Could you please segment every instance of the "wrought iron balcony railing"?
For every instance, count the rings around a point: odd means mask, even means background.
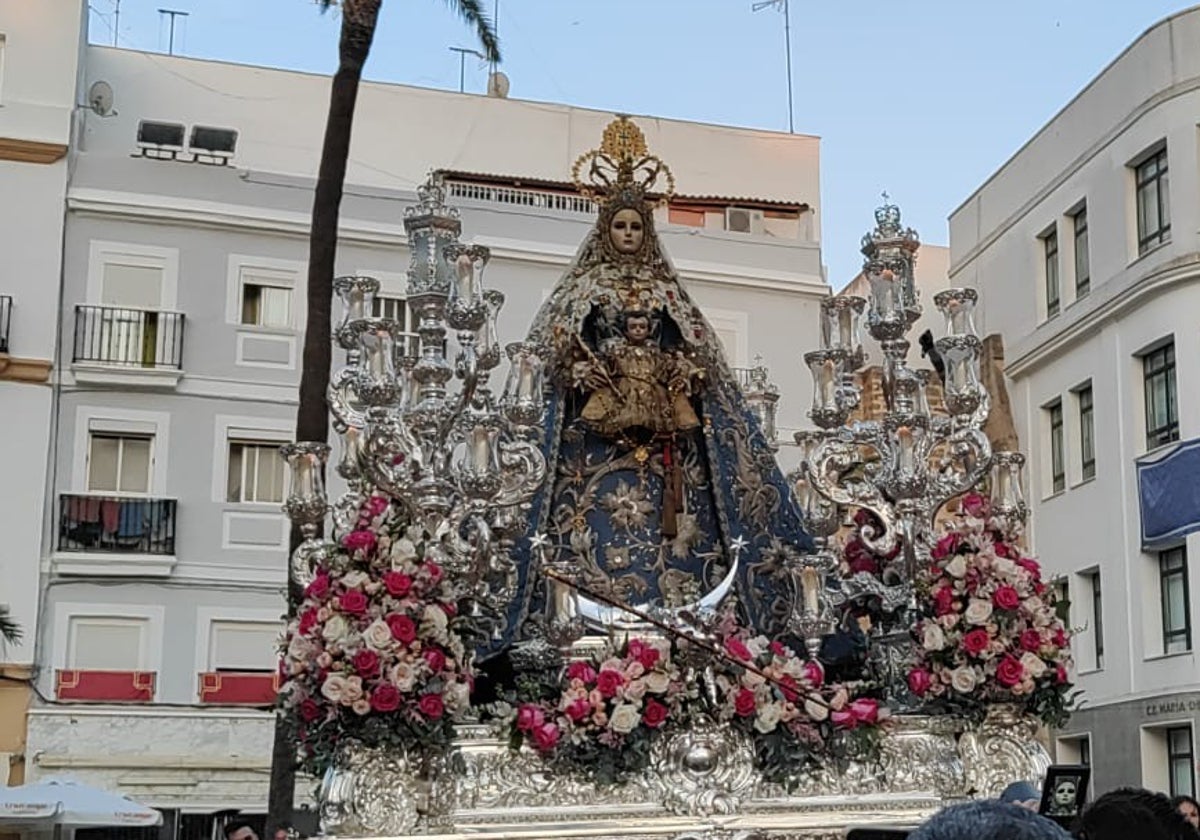
[[[89,494],[61,494],[57,550],[61,552],[107,552],[131,554],[174,555],[177,500],[145,497],[123,497]]]
[[[9,335],[11,323],[11,316],[13,305],[13,300],[11,296],[7,295],[0,295],[0,353],[9,353]]]
[[[76,309],[73,362],[129,368],[164,369],[181,369],[185,318],[183,313],[79,304]]]
[[[468,182],[448,181],[446,185],[451,198],[456,198],[502,205],[534,208],[588,215],[596,215],[596,204],[586,197],[576,194]]]

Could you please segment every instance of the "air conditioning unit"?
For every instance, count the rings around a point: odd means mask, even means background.
[[[761,210],[733,207],[726,207],[725,214],[726,230],[730,232],[741,233],[753,235],[761,235],[764,231],[764,214]]]
[[[183,151],[185,130],[182,124],[143,120],[138,125],[136,142],[140,155],[158,159],[175,159]]]
[[[197,162],[221,165],[226,165],[235,152],[238,134],[235,130],[197,125],[192,127],[189,148]]]

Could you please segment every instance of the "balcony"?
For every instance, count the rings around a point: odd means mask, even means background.
[[[76,380],[89,383],[149,387],[174,387],[182,375],[182,357],[185,317],[182,313],[106,306],[80,305],[76,307],[72,367]]]
[[[168,575],[174,567],[177,503],[175,499],[87,494],[60,494],[58,535],[55,558],[56,571],[61,574],[112,575]]]
[[[0,353],[7,354],[9,351],[9,336],[13,303],[12,297],[8,295],[0,295]]]

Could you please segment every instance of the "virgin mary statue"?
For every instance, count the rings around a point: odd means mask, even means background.
[[[549,476],[530,513],[527,535],[513,550],[522,585],[503,641],[519,639],[521,624],[554,608],[543,572],[549,567],[577,581],[582,602],[628,605],[638,609],[691,607],[736,591],[745,618],[764,631],[780,632],[791,603],[785,571],[788,558],[811,547],[791,493],[726,361],[717,336],[682,285],[655,232],[650,189],[664,180],[658,199],[665,202],[673,194],[674,180],[666,164],[648,153],[642,131],[626,117],[619,117],[606,128],[601,147],[577,159],[572,176],[578,189],[598,203],[598,220],[572,263],[535,318],[528,340],[544,354],[548,370],[548,404],[543,434]]]

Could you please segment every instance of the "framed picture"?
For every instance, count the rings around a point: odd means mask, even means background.
[[[1082,765],[1052,765],[1047,771],[1042,791],[1039,813],[1062,824],[1069,824],[1080,814],[1086,801],[1090,775],[1090,767]]]

